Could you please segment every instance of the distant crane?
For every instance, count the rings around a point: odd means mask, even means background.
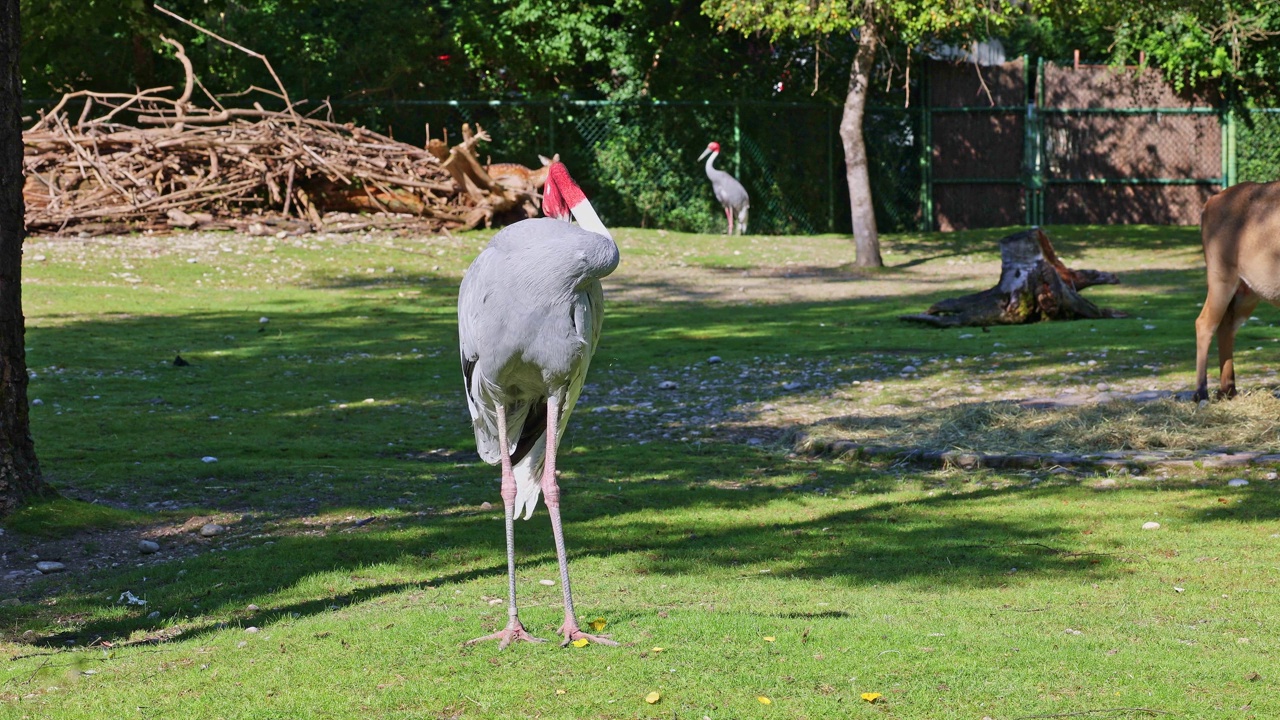
[[[574,612],[560,512],[560,492],[556,478],[556,455],[559,442],[578,398],[600,337],[603,315],[603,295],[600,279],[612,273],[619,263],[619,251],[610,234],[562,163],[550,163],[543,194],[543,213],[549,217],[519,221],[497,233],[469,268],[459,288],[458,313],[461,361],[467,400],[480,457],[488,463],[501,465],[501,491],[505,512],[509,583],[508,625],[498,632],[469,641],[468,645],[497,638],[500,650],[517,641],[544,642],[528,633],[517,616],[513,518],[520,511],[529,519],[542,493],[550,516],[559,565],[565,616],[560,631],[566,645],[580,639],[616,646],[607,636],[581,632]],[[568,223],[571,214],[579,225]]]
[[[713,188],[714,195],[724,208],[728,223],[728,234],[734,234],[735,216],[738,224],[738,234],[746,233],[749,205],[749,197],[743,185],[729,173],[716,169],[713,165],[720,152],[720,143],[712,141],[708,145],[698,159],[699,160],[710,154],[705,166],[705,170]]]

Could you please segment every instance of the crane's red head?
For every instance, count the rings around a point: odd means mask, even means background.
[[[559,162],[553,162],[548,168],[546,181],[543,191],[543,212],[545,216],[566,220],[570,219],[570,210],[586,200],[586,196],[569,174],[564,164]]]
[[[713,141],[708,144],[707,149],[713,152],[720,152],[720,146],[718,142]]]

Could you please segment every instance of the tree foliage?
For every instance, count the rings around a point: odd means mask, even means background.
[[[1084,8],[1095,23],[1100,21],[1114,32],[1113,59],[1119,63],[1136,61],[1139,53],[1145,52],[1150,63],[1161,69],[1178,90],[1219,91],[1230,101],[1274,103],[1280,100],[1280,4],[1271,0],[1159,0],[1149,2],[1131,1],[1120,4]]]
[[[515,0],[162,0],[163,6],[270,58],[292,94],[313,99],[371,100],[521,97],[728,99],[770,90],[791,59],[789,43],[717,34],[695,0]],[[169,51],[158,38],[162,33],[182,40],[211,92],[233,92],[270,83],[260,63],[155,13],[149,0],[20,0],[24,15],[23,78],[28,97],[48,98],[73,89],[120,91],[181,81],[179,66],[156,60]]]

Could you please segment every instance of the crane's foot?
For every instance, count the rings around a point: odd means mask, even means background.
[[[495,633],[467,641],[463,646],[470,646],[492,640],[499,640],[499,652],[515,642],[526,642],[543,643],[547,640],[532,636],[525,629],[520,621],[516,618],[512,618],[507,627]]]
[[[575,623],[567,622],[557,631],[563,635],[565,639],[561,644],[563,648],[576,641],[584,639],[591,643],[596,643],[611,646],[618,646],[617,642],[613,640],[607,635],[595,635],[582,632]]]

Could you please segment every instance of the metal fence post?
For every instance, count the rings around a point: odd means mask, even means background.
[[[932,128],[928,80],[928,63],[924,62],[921,74],[920,87],[921,127],[921,144],[919,160],[921,180],[920,197],[921,209],[920,230],[925,232],[933,230],[933,201],[932,162]]]
[[[1041,226],[1044,222],[1044,168],[1043,117],[1039,107],[1042,98],[1043,82],[1043,59],[1038,57],[1035,76],[1036,80],[1035,89],[1027,98],[1026,111],[1024,122],[1025,212],[1026,224],[1032,226]],[[1024,68],[1027,88],[1032,85],[1029,59],[1024,55]]]
[[[556,115],[554,103],[548,103],[548,125],[549,153],[554,156],[558,152],[555,145],[555,125]]]
[[[1236,114],[1233,108],[1228,105],[1223,118],[1223,189],[1238,183],[1237,162],[1237,133]]]
[[[741,161],[741,141],[740,118],[740,102],[734,101],[734,121],[733,132],[734,140],[733,144],[734,148],[734,160],[735,170],[739,178],[743,177],[743,169]]]

